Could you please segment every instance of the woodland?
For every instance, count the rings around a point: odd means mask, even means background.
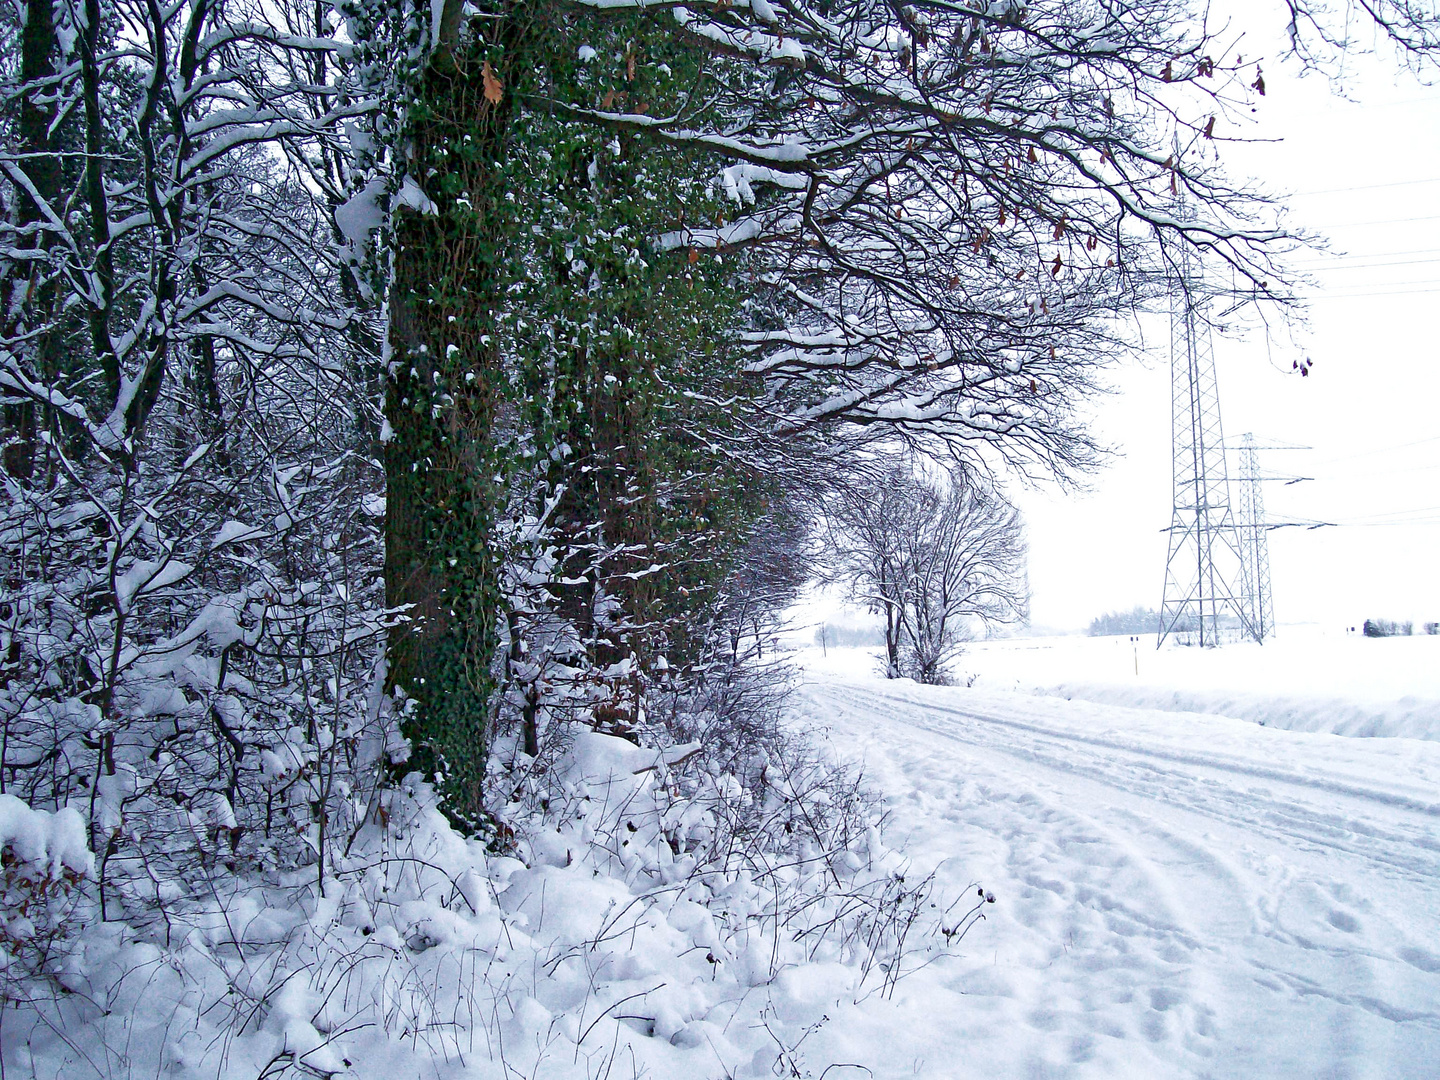
[[[13,0],[0,11],[0,484],[0,881],[0,1007],[61,1017],[76,924],[116,924],[135,939],[177,946],[193,913],[253,885],[330,896],[367,877],[406,806],[498,857],[540,862],[561,806],[557,762],[588,732],[650,752],[666,805],[650,838],[674,859],[800,887],[775,867],[818,865],[863,837],[874,814],[850,773],[820,760],[780,722],[788,676],[771,647],[778,618],[809,579],[856,573],[858,518],[921,462],[947,479],[910,502],[1007,530],[980,601],[895,601],[916,629],[888,636],[892,672],[940,678],[949,644],[918,626],[1023,614],[1023,548],[1005,484],[1081,478],[1104,460],[1084,421],[1108,365],[1137,348],[1136,316],[1169,305],[1181,263],[1206,266],[1227,302],[1286,308],[1294,297],[1282,208],[1224,169],[1224,147],[1265,102],[1265,58],[1247,53],[1238,28],[1186,0],[433,0]],[[1385,0],[1364,7],[1382,45],[1419,66],[1437,44],[1431,5]],[[1349,48],[1342,13],[1291,3],[1292,53],[1319,69]],[[882,911],[890,933],[906,892],[882,876],[825,917]],[[271,1063],[329,1075],[294,1044]],[[269,1010],[277,992],[238,985],[229,984]],[[806,888],[847,894],[829,870]]]

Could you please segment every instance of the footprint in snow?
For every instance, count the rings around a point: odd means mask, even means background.
[[[1335,928],[1347,933],[1357,933],[1360,928],[1360,923],[1354,916],[1345,911],[1336,909],[1329,912],[1328,921]]]
[[[1162,1012],[1167,1011],[1183,1000],[1185,996],[1172,988],[1161,987],[1150,990],[1150,1001],[1152,1009]]]
[[[1419,948],[1409,947],[1399,950],[1398,956],[1408,964],[1422,971],[1433,974],[1440,974],[1440,957]]]

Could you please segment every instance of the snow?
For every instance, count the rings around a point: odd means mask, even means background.
[[[357,254],[364,251],[369,242],[370,233],[384,225],[384,210],[382,204],[385,183],[380,179],[373,179],[335,211],[336,226]]]
[[[833,757],[860,763],[888,818],[813,865],[700,867],[692,851],[742,793],[732,777],[715,776],[712,802],[676,798],[676,781],[699,744],[654,750],[579,727],[543,772],[550,807],[508,857],[452,831],[419,781],[393,793],[317,885],[314,869],[267,885],[224,878],[212,900],[170,910],[163,933],[75,917],[53,944],[57,976],[74,996],[38,995],[45,1017],[9,1010],[3,1054],[16,1075],[94,1076],[74,1048],[118,1075],[249,1078],[289,1066],[286,1075],[500,1077],[688,1076],[1194,1078],[1429,1077],[1440,1054],[1440,740],[1283,729],[1230,715],[1138,708],[1046,692],[1085,676],[1095,695],[1185,693],[1253,704],[1297,700],[1296,725],[1323,726],[1335,700],[1361,714],[1434,692],[1434,641],[1294,634],[1282,648],[1138,652],[1144,683],[1122,682],[1138,655],[1127,639],[1038,639],[974,644],[963,661],[974,686],[929,687],[878,677],[873,649],[802,650],[793,721],[825,739]],[[82,820],[72,808],[49,814],[0,794],[0,838],[24,864],[92,873]],[[794,776],[774,773],[761,789],[778,816],[824,810],[826,791],[800,796]],[[303,769],[310,753],[297,728],[261,765],[278,784]],[[129,776],[102,777],[98,797],[117,827]],[[195,831],[234,823],[220,797],[189,810]],[[906,952],[856,950],[854,933],[891,935],[904,923]],[[843,905],[880,913],[878,921],[834,922]],[[832,879],[849,899],[839,906],[815,889]],[[781,921],[768,914],[782,895],[800,899]],[[187,706],[156,698],[154,713]]]
[[[184,902],[172,891],[162,928],[76,919],[51,927],[53,960],[76,997],[42,994],[6,1021],[5,1064],[62,1076],[168,1074],[236,1080],[295,1068],[296,1074],[413,1075],[491,1078],[530,1075],[590,1080],[621,1054],[628,1074],[762,1076],[806,1037],[797,1017],[813,1024],[837,987],[856,995],[881,993],[889,977],[884,966],[856,964],[854,945],[862,936],[879,944],[871,958],[893,956],[898,857],[865,831],[828,854],[798,852],[777,866],[721,826],[728,806],[749,800],[730,776],[714,773],[711,801],[677,798],[675,771],[693,758],[694,744],[654,750],[582,729],[544,773],[551,813],[526,830],[515,857],[497,856],[453,832],[418,779],[385,797],[381,813],[342,852],[333,850],[318,888],[314,870],[267,882],[223,878],[209,900]],[[773,768],[757,807],[783,835],[797,822],[805,778],[762,758],[756,768]],[[195,832],[233,821],[219,803],[190,813]],[[103,803],[119,807],[127,777],[104,777]],[[263,767],[294,771],[284,744]],[[804,815],[823,814],[822,792],[812,791]],[[702,866],[693,851],[716,837],[720,842]]]
[[[783,172],[741,161],[722,170],[721,181],[727,196],[739,204],[754,205],[756,198],[753,185],[757,183],[770,184],[794,190],[804,190],[810,182],[804,175]]]
[[[959,667],[976,677],[976,689],[1015,689],[1132,707],[1218,714],[1284,729],[1368,737],[1400,737],[1440,740],[1440,635],[1369,639],[1337,627],[1331,631],[1309,626],[1280,627],[1279,635],[1263,644],[1241,643],[1214,649],[1167,646],[1157,652],[1152,634],[1133,644],[1128,637],[1060,637],[973,644]]]
[[[834,743],[864,757],[869,775],[888,795],[890,841],[951,885],[979,879],[998,896],[982,933],[966,940],[967,951],[908,978],[888,1006],[842,1007],[805,1045],[811,1062],[859,1062],[875,1076],[1256,1077],[1431,1077],[1440,1058],[1440,850],[1440,745],[1403,738],[1366,739],[1279,730],[1216,716],[1179,715],[1007,692],[924,687],[872,678],[850,649],[850,674],[812,674],[799,710],[811,722],[828,724]]]
[[[422,214],[438,214],[438,209],[431,199],[425,193],[413,177],[406,175],[403,180],[399,191],[395,197],[395,201]]]
[[[769,34],[715,23],[699,18],[682,5],[673,8],[675,20],[690,32],[709,39],[726,48],[749,54],[760,61],[794,65],[803,67],[806,55],[803,47],[795,38],[773,37]],[[760,0],[760,7],[754,11],[762,23],[771,24],[774,20],[766,19],[762,11],[774,16],[774,12],[764,0]]]
[[[0,851],[8,851],[17,862],[43,878],[55,880],[68,870],[81,875],[89,874],[93,869],[93,857],[89,849],[84,821],[77,810],[67,807],[53,813],[31,808],[11,794],[0,794]]]
[[[194,569],[193,565],[173,558],[164,558],[157,560],[137,560],[115,578],[115,593],[117,606],[123,611],[130,609],[135,599],[142,594],[154,593],[183,581]]]
[[[1019,691],[1138,708],[1220,715],[1282,729],[1365,737],[1398,737],[1440,740],[1440,636],[1423,635],[1370,639],[1343,629],[1303,625],[1285,626],[1263,645],[1235,642],[1217,650],[1168,645],[1157,651],[1153,634],[1131,637],[1051,636],[972,642],[955,668],[956,682],[970,682],[975,689]],[[828,660],[817,648],[802,651],[804,666],[816,671],[880,670],[876,652],[831,648]]]
[[[777,25],[779,21],[778,16],[768,0],[750,0],[750,8],[761,22],[772,26]]]
[[[268,534],[264,530],[238,520],[229,520],[224,523],[211,542],[211,547],[215,548],[228,544],[239,543],[263,537]]]
[[[430,39],[429,46],[432,51],[439,49],[440,39],[443,27],[444,0],[430,0]]]

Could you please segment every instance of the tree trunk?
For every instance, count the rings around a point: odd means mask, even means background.
[[[492,479],[500,466],[490,437],[504,382],[497,346],[499,303],[507,274],[515,272],[505,258],[510,217],[498,164],[505,156],[510,118],[510,89],[496,96],[494,81],[521,65],[519,24],[508,17],[489,25],[490,41],[474,40],[458,51],[442,50],[424,75],[409,116],[407,182],[425,193],[396,214],[394,274],[390,304],[391,363],[385,399],[389,436],[384,453],[387,487],[385,574],[388,606],[406,608],[409,618],[390,638],[390,680],[414,702],[403,727],[415,751],[410,763],[430,780],[440,777],[445,811],[462,827],[477,829],[485,822],[482,794],[500,600],[491,539],[498,492]],[[483,77],[484,64],[491,63],[491,81]]]
[[[53,57],[56,45],[52,0],[27,0],[21,47],[21,81],[23,88],[18,126],[21,155],[20,166],[39,197],[57,213],[61,179],[59,158],[52,150],[50,131],[55,112],[53,88],[36,85],[54,76]],[[3,467],[10,477],[27,483],[33,475],[40,422],[35,403],[25,402],[4,406],[4,434]],[[13,288],[22,292],[7,306],[18,315],[21,333],[39,328],[50,320],[58,292],[42,260],[25,260],[16,265]],[[17,224],[22,235],[29,229],[41,228],[28,246],[47,252],[53,241],[53,234],[43,227],[47,214],[25,188],[17,188]],[[41,333],[34,371],[42,380],[53,375],[60,349],[59,330],[53,326]]]

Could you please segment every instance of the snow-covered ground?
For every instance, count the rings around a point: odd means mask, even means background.
[[[1152,634],[1133,642],[1127,637],[1050,637],[973,643],[955,668],[979,689],[1013,689],[1136,707],[1221,714],[1286,729],[1358,735],[1440,739],[1440,635],[1369,639],[1342,631],[1302,626],[1282,626],[1279,636],[1260,646],[1252,643],[1232,644],[1220,649],[1167,646],[1157,652]]]
[[[960,952],[903,981],[893,1001],[852,1006],[837,998],[831,1019],[806,1045],[813,1063],[855,1062],[877,1077],[1434,1077],[1440,1074],[1440,744],[1405,738],[1366,739],[1266,727],[1222,717],[1139,710],[1052,697],[880,681],[858,649],[812,663],[799,712],[864,761],[892,808],[889,841],[954,889],[978,879],[998,900]]]
[[[310,875],[175,906],[161,935],[130,934],[117,922],[71,927],[65,960],[35,1008],[0,1008],[0,1077],[328,1078],[458,1080],[809,1077],[815,1080],[1233,1078],[1432,1078],[1440,1076],[1440,739],[1358,737],[1323,732],[1336,705],[1393,719],[1395,702],[1436,698],[1435,639],[1330,642],[1309,669],[1290,667],[1282,650],[1138,653],[1149,692],[1224,693],[1271,713],[1284,698],[1294,730],[1223,715],[1128,707],[1024,689],[1058,687],[1077,673],[1114,688],[1137,656],[1110,639],[993,643],[969,655],[975,685],[938,688],[878,678],[872,650],[803,651],[792,720],[862,767],[889,814],[883,839],[867,829],[825,856],[755,875],[734,860],[707,871],[685,852],[692,838],[717,835],[716,814],[679,798],[666,770],[689,756],[685,746],[664,754],[583,732],[551,769],[560,806],[506,858],[454,834],[434,810],[395,792],[387,817],[336,864],[320,896]],[[13,801],[0,807],[0,829],[23,861],[84,871],[66,820],[36,818]],[[777,769],[764,784],[763,811],[777,836],[827,807],[829,797]],[[711,807],[731,805],[739,786],[720,778]],[[957,936],[966,911],[986,917]]]

